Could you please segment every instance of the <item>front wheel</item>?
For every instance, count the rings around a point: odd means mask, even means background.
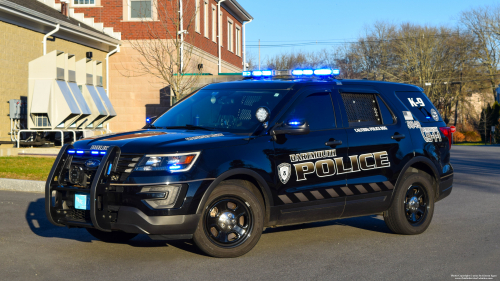
[[[435,198],[432,186],[432,180],[428,174],[422,173],[411,174],[405,178],[397,187],[395,197],[390,208],[384,214],[384,219],[387,225],[394,233],[410,235],[423,233],[428,227],[432,219],[434,208],[434,202]]]
[[[223,183],[213,191],[204,207],[204,211],[194,235],[193,239],[197,246],[204,252],[210,256],[228,258],[237,257],[245,254],[251,250],[259,240],[263,230],[263,208],[262,204],[253,193],[244,187],[236,184],[225,184]]]
[[[128,241],[138,235],[139,234],[132,233],[128,233],[116,231],[108,232],[101,231],[93,228],[86,228],[87,231],[94,237],[104,242],[113,243],[124,243]]]

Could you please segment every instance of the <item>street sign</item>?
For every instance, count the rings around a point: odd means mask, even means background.
[[[451,126],[450,129],[451,129],[451,133],[455,133],[456,131],[456,127],[455,126]]]
[[[495,126],[491,126],[491,132],[495,132]]]

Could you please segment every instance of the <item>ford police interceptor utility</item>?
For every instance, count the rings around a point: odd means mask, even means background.
[[[451,132],[421,88],[411,85],[363,80],[335,80],[338,70],[322,69],[289,71],[256,71],[243,73],[244,80],[209,85],[183,99],[141,130],[86,138],[63,147],[57,157],[46,184],[46,213],[51,223],[60,226],[84,228],[98,239],[110,242],[124,242],[140,234],[146,234],[155,239],[193,239],[197,246],[209,255],[217,257],[235,257],[245,254],[256,245],[264,228],[365,215],[382,214],[387,225],[396,234],[420,234],[429,227],[434,211],[434,203],[451,194],[453,171],[450,161]]]

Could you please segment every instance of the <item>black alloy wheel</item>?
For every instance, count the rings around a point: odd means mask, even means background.
[[[207,201],[204,205],[198,225],[193,237],[195,244],[204,252],[209,255],[214,257],[227,258],[237,257],[246,254],[256,245],[259,240],[263,230],[264,220],[264,202],[258,190],[251,183],[238,180],[229,180],[221,183],[212,191]]]
[[[398,234],[413,235],[422,233],[427,229],[431,222],[434,210],[434,200],[436,192],[433,186],[433,180],[430,175],[422,171],[414,169],[418,172],[409,172],[403,175],[403,179],[398,183],[394,192],[392,203],[389,209],[383,213],[384,220],[391,231]]]
[[[211,204],[205,213],[205,229],[206,233],[212,242],[221,247],[234,247],[244,242],[247,238],[253,227],[253,217],[251,209],[246,206],[241,199],[234,197],[222,197]]]
[[[417,225],[422,222],[425,218],[428,212],[427,208],[428,202],[428,197],[426,193],[425,189],[418,185],[412,185],[407,189],[404,205],[405,203],[405,214],[407,219],[409,223],[413,225]]]

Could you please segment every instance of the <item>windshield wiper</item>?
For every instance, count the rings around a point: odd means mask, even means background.
[[[167,129],[186,129],[193,130],[197,129],[202,130],[212,131],[214,130],[205,127],[192,125],[191,124],[187,124],[184,126],[178,126],[164,127]]]

